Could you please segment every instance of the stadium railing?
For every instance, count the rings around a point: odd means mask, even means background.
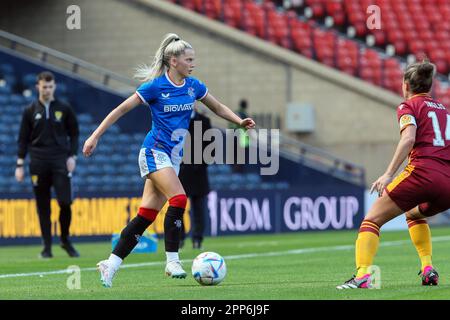
[[[283,135],[280,135],[280,154],[296,162],[344,180],[361,186],[365,186],[365,171],[364,167],[343,159],[337,157],[323,150],[306,144],[299,141]]]
[[[137,83],[126,77],[85,61],[44,46],[2,30],[0,30],[0,44],[12,50],[26,55],[30,57],[39,59],[41,63],[55,65],[73,74],[81,75],[83,77],[100,83],[105,86],[123,93],[128,93],[135,90]]]

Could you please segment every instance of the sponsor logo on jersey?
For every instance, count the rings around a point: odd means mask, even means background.
[[[171,105],[164,105],[164,112],[174,112],[185,111],[189,111],[193,110],[194,106],[194,103],[187,103],[189,104]]]
[[[165,99],[169,99],[170,93],[161,93],[162,98]]]

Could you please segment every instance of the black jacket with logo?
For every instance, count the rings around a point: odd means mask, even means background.
[[[23,113],[18,142],[18,158],[24,158],[29,150],[31,159],[52,160],[66,158],[77,154],[78,150],[78,146],[79,130],[77,118],[70,106],[57,100],[50,101],[49,112],[49,119],[46,119],[46,110],[44,105],[38,99],[25,109]]]

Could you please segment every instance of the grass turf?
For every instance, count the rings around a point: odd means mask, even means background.
[[[156,262],[151,265],[123,268],[117,274],[112,288],[102,288],[98,273],[93,269],[98,261],[107,258],[110,252],[110,243],[81,243],[75,245],[81,254],[80,258],[69,258],[64,251],[55,245],[53,249],[54,258],[49,260],[37,259],[40,246],[13,246],[0,248],[0,299],[94,299],[207,300],[217,299],[230,300],[253,300],[342,299],[346,300],[357,299],[450,299],[450,265],[448,261],[450,249],[450,239],[442,238],[450,234],[450,228],[433,228],[433,261],[442,278],[439,287],[423,287],[417,274],[420,264],[415,249],[409,241],[408,231],[382,232],[381,243],[375,262],[381,269],[382,290],[352,290],[338,291],[334,287],[350,277],[354,271],[354,241],[358,231],[296,233],[272,235],[233,236],[217,238],[206,238],[203,251],[216,251],[225,257],[229,274],[219,286],[207,287],[198,285],[190,274],[191,260],[201,252],[190,248],[190,241],[186,241],[186,246],[181,253],[181,258],[187,260],[184,265],[189,274],[187,279],[169,279],[164,274],[164,259],[163,241],[159,241],[158,252],[151,254],[131,254],[123,264]],[[7,274],[45,272],[65,269],[73,264],[81,267],[81,289],[69,290],[66,284],[70,274],[48,274],[19,277],[1,277]],[[293,251],[307,248],[303,251]]]

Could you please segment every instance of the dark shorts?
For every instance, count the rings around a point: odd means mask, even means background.
[[[432,216],[450,208],[450,178],[448,175],[450,171],[450,167],[442,168],[439,170],[425,168],[412,165],[408,165],[385,189],[390,198],[396,203],[399,208],[406,212],[418,206],[421,213],[426,216]]]

